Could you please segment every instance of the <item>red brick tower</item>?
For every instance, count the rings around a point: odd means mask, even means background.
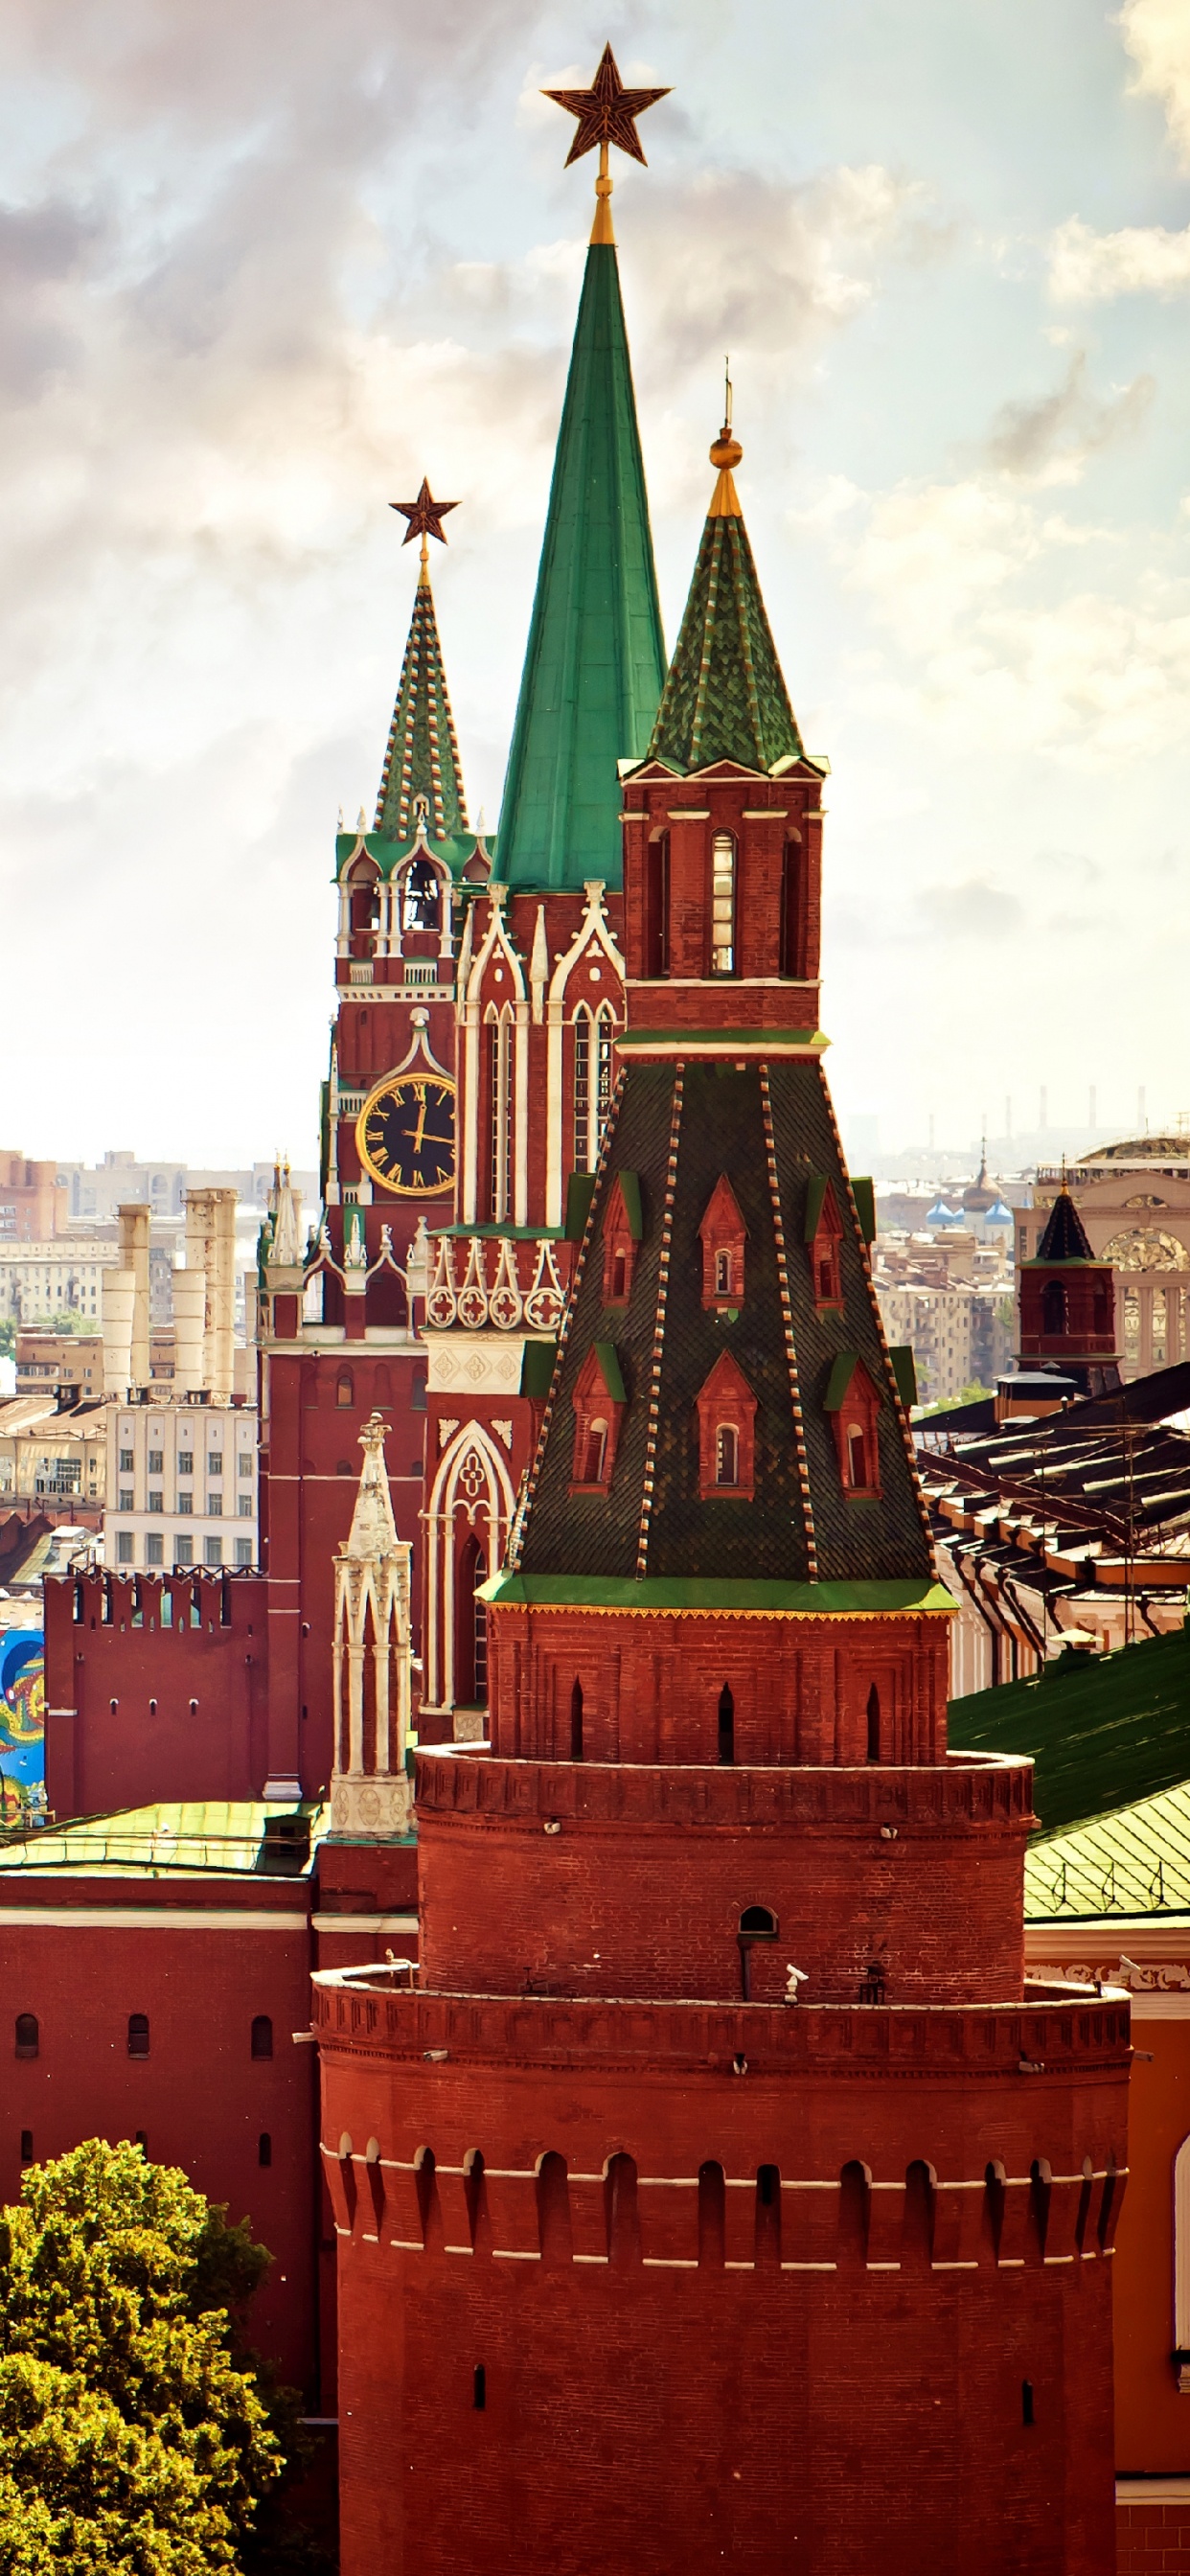
[[[647,759],[623,779],[628,1026],[533,1469],[505,1571],[491,1582],[491,1744],[419,1756],[421,1965],[319,1979],[325,2154],[339,2226],[343,2576],[715,2576],[727,2564],[746,2576],[1108,2576],[1114,2564],[1109,2260],[1125,2158],[1128,2009],[1124,1993],[1023,1981],[1022,1861],[1030,1820],[1030,1764],[947,1751],[946,1597],[936,1586],[909,1440],[821,1068],[817,1002],[821,766],[804,754],[772,643],[731,473],[741,451],[726,432],[691,596]]]
[[[304,1244],[291,1192],[280,1182],[262,1245],[258,1330],[261,1400],[260,1516],[262,1561],[268,1577],[269,1791],[281,1795],[324,1791],[330,1779],[334,1557],[352,1522],[360,1427],[378,1409],[387,1423],[386,1461],[398,1531],[413,1547],[414,1619],[419,1609],[427,1364],[414,1300],[425,1285],[425,1228],[449,1221],[455,1175],[454,1010],[461,904],[488,872],[483,844],[470,832],[428,570],[428,535],[444,536],[440,518],[453,504],[435,503],[425,482],[416,502],[400,506],[422,542],[420,572],[372,828],[339,833],[335,858],[339,908],[330,1068],[322,1112],[323,1214],[315,1242]]]
[[[1035,1372],[1041,1364],[1073,1380],[1081,1393],[1095,1396],[1115,1389],[1121,1382],[1116,1338],[1113,1272],[1111,1262],[1097,1260],[1064,1177],[1034,1258],[1020,1264],[1020,1361],[1022,1369]]]

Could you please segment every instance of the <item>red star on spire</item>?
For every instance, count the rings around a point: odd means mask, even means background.
[[[415,501],[408,503],[393,502],[389,506],[406,517],[409,523],[404,544],[408,544],[417,534],[425,537],[430,534],[445,544],[447,540],[441,524],[442,517],[460,505],[452,501],[434,501],[427,479],[423,477],[421,488]]]
[[[597,146],[614,145],[643,165],[646,158],[635,130],[636,119],[649,107],[671,92],[667,88],[627,89],[622,85],[611,47],[606,45],[590,90],[545,90],[543,94],[566,109],[579,121],[567,158],[566,167]]]

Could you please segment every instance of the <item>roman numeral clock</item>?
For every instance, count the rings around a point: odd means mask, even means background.
[[[385,1075],[368,1094],[357,1120],[355,1138],[361,1168],[379,1191],[407,1200],[427,1200],[453,1190],[456,1155],[456,1087],[452,1076],[432,1057],[424,1028],[419,1028],[408,1058],[397,1070]]]

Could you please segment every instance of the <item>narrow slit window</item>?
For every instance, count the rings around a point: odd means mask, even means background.
[[[714,974],[731,976],[735,971],[736,933],[736,853],[733,837],[725,833],[715,834],[712,846],[712,888],[711,969]]]
[[[127,2052],[130,2058],[147,2058],[150,2053],[150,2028],[148,2015],[133,2012],[128,2018],[127,2031]]]
[[[23,2167],[34,2162],[33,2133],[28,2129],[23,2129],[20,2134],[20,2161]]]
[[[604,1477],[608,1432],[607,1422],[596,1420],[589,1424],[587,1434],[583,1481],[592,1485],[601,1483]]]
[[[251,2055],[254,2060],[272,2059],[273,2054],[273,2029],[271,2017],[264,2015],[258,2015],[253,2018],[251,2026]]]
[[[734,1700],[729,1686],[725,1684],[721,1692],[718,1707],[718,1760],[720,1764],[733,1764],[735,1756],[734,1727]]]
[[[486,2369],[484,2364],[474,2366],[473,2375],[473,2411],[486,2411]]]
[[[591,1017],[585,1009],[580,1009],[574,1021],[574,1096],[573,1168],[577,1173],[586,1173],[590,1168],[591,1049]]]
[[[267,2132],[260,2132],[258,2140],[258,2163],[261,2168],[270,2168],[272,2163],[272,2143],[271,2134]]]
[[[869,1690],[867,1701],[867,1759],[871,1762],[878,1762],[881,1757],[880,1724],[880,1702],[878,1689],[874,1683]]]
[[[571,1696],[570,1725],[570,1757],[572,1761],[581,1761],[583,1757],[583,1718],[584,1702],[581,1682],[576,1679]]]
[[[715,1253],[715,1292],[719,1295],[731,1295],[733,1287],[733,1268],[732,1255],[729,1248],[722,1248]]]
[[[854,1425],[848,1430],[847,1441],[848,1471],[849,1481],[853,1489],[861,1491],[867,1482],[865,1434],[861,1426]]]
[[[21,2059],[36,2059],[39,2054],[39,2025],[37,2017],[30,2013],[22,2013],[16,2016],[15,2031],[15,2055]]]

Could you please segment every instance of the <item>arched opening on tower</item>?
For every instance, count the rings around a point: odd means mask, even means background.
[[[725,1683],[721,1691],[718,1706],[718,1745],[717,1756],[719,1764],[733,1764],[735,1759],[735,1723],[734,1700],[730,1687]]]
[[[576,1678],[572,1690],[570,1708],[570,1760],[580,1762],[583,1758],[583,1720],[584,1702],[581,1682]]]
[[[736,845],[732,834],[721,832],[715,835],[712,843],[711,972],[716,975],[733,975],[736,971],[736,921],[737,887]]]
[[[425,931],[437,934],[441,927],[441,885],[437,871],[426,856],[420,855],[413,860],[404,874],[402,885],[402,930],[407,931]]]
[[[1047,1338],[1063,1337],[1067,1332],[1067,1290],[1064,1281],[1052,1279],[1045,1283],[1042,1295],[1042,1315],[1043,1331]]]
[[[866,1709],[867,1723],[867,1761],[878,1762],[881,1758],[881,1717],[879,1691],[874,1682],[869,1690]]]

